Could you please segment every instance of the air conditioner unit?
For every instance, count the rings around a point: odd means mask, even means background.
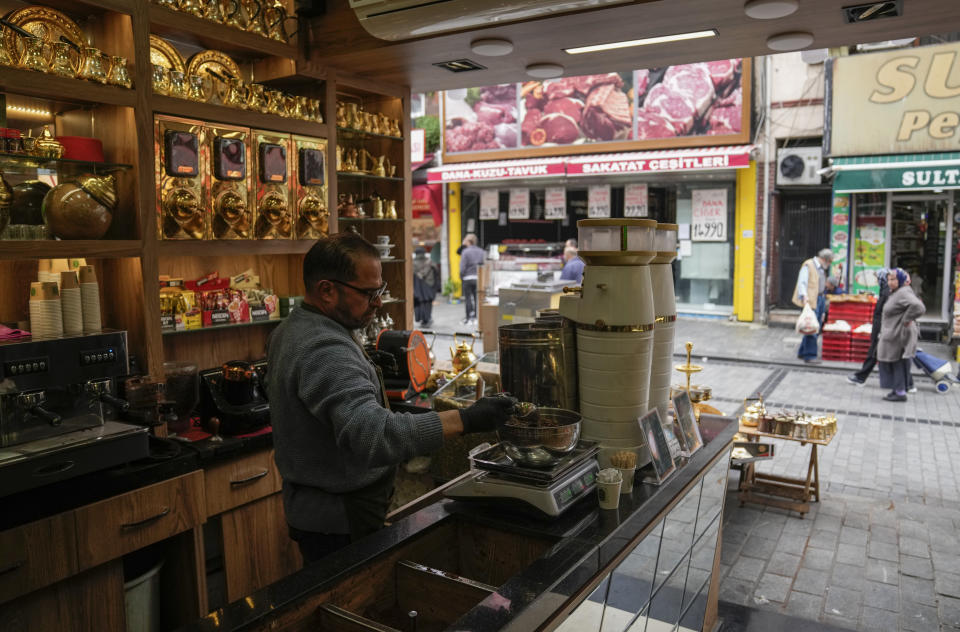
[[[793,148],[779,148],[777,154],[777,170],[776,181],[777,185],[818,185],[822,183],[822,177],[818,172],[822,166],[822,149],[818,147],[795,147]]]
[[[395,41],[432,36],[453,31],[492,27],[518,21],[555,15],[578,10],[599,8],[632,2],[633,0],[503,0],[494,3],[482,0],[349,0],[350,7],[354,10],[362,26],[372,35],[381,39]]]

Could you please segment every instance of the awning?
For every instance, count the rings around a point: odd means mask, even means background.
[[[428,182],[433,183],[486,181],[506,179],[552,177],[565,175],[565,158],[540,158],[505,161],[494,161],[452,164],[434,168],[428,169]]]
[[[443,222],[442,186],[435,184],[423,184],[419,185],[414,185],[411,192],[412,212],[412,217],[432,216],[433,220],[435,226],[440,226]]]
[[[739,145],[688,149],[666,150],[612,154],[587,155],[567,158],[566,173],[570,177],[584,176],[689,171],[700,171],[749,167],[752,145]]]
[[[644,173],[703,171],[743,168],[748,167],[754,145],[740,145],[686,149],[662,150],[614,154],[596,154],[551,158],[479,162],[446,165],[428,170],[428,182],[466,182],[568,176],[624,175]]]
[[[946,152],[948,153],[908,154],[843,158],[834,158],[830,170],[835,173],[834,193],[848,193],[882,191],[927,190],[960,189],[960,152]]]

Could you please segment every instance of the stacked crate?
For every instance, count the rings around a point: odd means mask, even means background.
[[[832,323],[842,320],[848,322],[852,331],[840,332],[823,331],[823,360],[862,362],[866,357],[870,343],[870,334],[851,333],[864,323],[872,323],[876,301],[875,297],[865,300],[858,296],[850,295],[828,295],[830,302],[827,322]]]

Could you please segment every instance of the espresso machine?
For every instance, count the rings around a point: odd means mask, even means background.
[[[148,428],[114,421],[127,407],[127,402],[115,396],[117,378],[128,373],[127,332],[106,330],[101,333],[43,340],[29,340],[0,343],[0,497],[110,467],[148,456]]]

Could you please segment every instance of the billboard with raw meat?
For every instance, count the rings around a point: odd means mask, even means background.
[[[636,71],[634,81],[637,105],[635,139],[640,140],[664,139],[687,136],[708,136],[739,135],[743,130],[743,83],[742,60],[738,59],[723,60]]]
[[[744,143],[749,141],[750,91],[750,60],[729,59],[625,72],[606,73],[447,91],[444,100],[444,161],[452,162],[615,151]]]

